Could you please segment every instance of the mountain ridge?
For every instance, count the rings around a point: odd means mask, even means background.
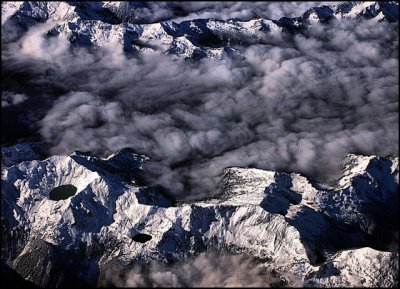
[[[263,39],[270,33],[280,32],[299,33],[315,22],[325,23],[333,20],[350,19],[372,19],[379,21],[398,22],[398,3],[393,1],[379,2],[351,2],[330,6],[312,7],[300,16],[292,18],[283,17],[277,20],[265,19],[255,19],[244,21],[233,19],[226,20],[206,19],[198,19],[183,21],[179,23],[172,21],[157,22],[148,24],[138,24],[129,22],[130,17],[135,9],[135,4],[94,2],[83,3],[77,2],[38,2],[23,2],[19,6],[14,3],[2,2],[2,29],[7,30],[7,26],[17,26],[25,30],[39,23],[54,22],[46,35],[54,37],[61,36],[72,43],[85,46],[97,46],[102,47],[110,45],[115,42],[122,46],[125,52],[132,53],[150,53],[159,52],[173,55],[182,58],[201,58],[205,57],[218,59],[226,55],[240,55],[235,46],[263,43]]]
[[[262,266],[272,269],[284,276],[288,270],[305,284],[334,285],[342,284],[357,285],[379,284],[394,285],[378,278],[356,284],[343,272],[330,277],[318,272],[329,270],[344,272],[359,270],[347,264],[353,254],[383,260],[399,259],[391,234],[395,232],[398,204],[398,157],[385,158],[374,156],[349,155],[349,160],[342,178],[332,190],[318,189],[304,177],[295,173],[291,174],[244,168],[229,168],[225,171],[223,195],[216,198],[202,201],[181,202],[177,207],[152,187],[145,187],[135,184],[135,178],[146,158],[126,149],[119,153],[103,159],[84,154],[76,153],[69,156],[53,156],[41,161],[25,161],[2,169],[2,231],[6,238],[18,239],[19,248],[1,248],[9,252],[3,260],[25,278],[38,284],[26,269],[34,255],[45,263],[52,262],[63,269],[57,260],[60,254],[68,256],[74,252],[82,252],[71,259],[80,268],[96,268],[83,282],[93,283],[98,273],[103,276],[107,262],[118,262],[125,269],[133,262],[175,262],[211,249],[220,248],[232,252],[249,254],[263,260]],[[47,199],[52,188],[72,183],[77,189],[77,194],[64,200],[54,201]],[[384,270],[395,279],[398,273],[386,264],[375,262],[365,266],[362,270]],[[124,170],[129,162],[133,171],[126,179],[119,174],[118,165]],[[42,256],[38,252],[48,252],[46,243],[63,252]],[[138,234],[147,234],[151,238],[143,243],[132,240]],[[331,265],[340,260],[344,260],[339,267]],[[375,184],[366,190],[365,184]]]
[[[340,177],[332,184],[322,184],[300,173],[234,166],[225,168],[220,176],[221,180],[208,197],[195,199],[180,192],[181,199],[175,199],[159,185],[150,183],[145,166],[153,160],[128,148],[101,157],[88,152],[77,151],[67,155],[49,155],[50,143],[27,141],[1,148],[2,188],[1,204],[2,270],[20,283],[19,276],[31,284],[43,287],[91,286],[118,285],[112,277],[125,272],[127,278],[139,265],[153,271],[151,264],[158,264],[157,274],[176,265],[187,269],[193,257],[202,260],[206,253],[217,251],[220,255],[210,255],[218,262],[222,256],[247,256],[257,261],[250,264],[280,280],[281,286],[332,287],[350,286],[383,287],[397,287],[399,278],[398,226],[399,168],[398,154],[389,156],[349,154]],[[313,7],[298,16],[269,19],[264,17],[220,19],[207,18],[187,19],[189,10],[177,12],[186,20],[175,21],[167,15],[153,22],[138,13],[151,4],[141,2],[25,2],[2,2],[2,42],[15,41],[7,50],[16,47],[34,52],[26,40],[25,47],[19,46],[29,32],[35,35],[32,41],[43,40],[39,45],[56,44],[47,51],[57,47],[55,39],[62,41],[63,49],[42,60],[61,55],[68,45],[93,48],[100,47],[137,56],[145,54],[166,54],[174,59],[194,59],[211,58],[217,61],[225,56],[242,58],[242,47],[258,44],[273,45],[273,35],[292,37],[333,22],[333,33],[336,25],[355,25],[361,21],[380,22],[396,27],[398,20],[398,2],[348,2],[332,6]],[[17,77],[15,84],[12,76],[7,79],[17,87],[17,95],[4,93],[4,106],[10,106],[25,102],[28,97],[21,93]],[[84,115],[92,108],[102,112],[102,98],[81,93],[74,96],[81,103],[92,102],[96,104],[76,113]],[[356,130],[346,130],[361,151],[368,150],[368,127],[356,136]],[[328,110],[322,109],[326,102],[342,110],[341,101],[350,99],[338,97],[338,103],[321,100],[322,104],[315,107],[318,117],[331,121]],[[377,90],[372,86],[361,92],[373,99],[373,91],[393,99],[396,94],[384,89],[392,82],[384,82]],[[32,103],[52,100],[54,90],[46,91],[47,82],[42,89],[29,98]],[[305,157],[322,142],[307,142],[308,146],[298,145],[299,154],[289,160]],[[234,114],[235,122],[229,122],[228,130],[235,129],[237,124],[254,128],[252,121],[244,122]],[[297,121],[313,116],[306,106]],[[343,142],[328,138],[332,145],[326,154],[335,146],[341,146]],[[172,169],[188,161],[178,159],[170,165]],[[94,116],[90,126],[102,125],[102,115],[99,121]],[[306,65],[296,73],[305,73],[309,69],[320,69]],[[20,114],[25,120],[25,112],[11,110],[9,115]],[[168,8],[180,10],[179,4],[168,4]],[[338,112],[336,125],[344,130]],[[281,84],[272,95],[279,99]],[[365,99],[358,97],[352,105],[357,106]],[[289,70],[300,62],[294,61],[284,69]],[[180,142],[177,134],[166,141]],[[239,134],[229,140],[235,142],[245,134]],[[317,125],[312,125],[305,131],[311,134]],[[188,160],[191,164],[203,159],[195,157]],[[212,138],[224,138],[223,133],[213,134]],[[143,126],[150,118],[138,118]],[[49,107],[37,109],[43,113],[53,105],[50,101]],[[307,96],[314,91],[309,88],[303,91]],[[58,122],[59,118],[51,116],[49,122]],[[257,102],[247,109],[252,114]],[[180,151],[172,145],[173,152],[179,156]],[[326,95],[324,90],[311,99]],[[288,138],[287,142],[296,143],[297,138]],[[365,47],[356,47],[352,56]],[[258,66],[258,57],[249,63]],[[247,95],[237,105],[245,105]],[[372,105],[382,105],[379,97]],[[32,109],[26,101],[22,109]],[[386,136],[388,131],[370,136]],[[268,98],[268,85],[262,92]],[[363,115],[371,116],[370,110],[364,110]],[[264,150],[269,143],[255,149]],[[80,117],[67,130],[80,122]],[[74,95],[65,94],[64,101]],[[127,135],[134,141],[141,138]],[[385,62],[389,69],[396,66]],[[286,109],[298,109],[290,104]],[[180,124],[172,122],[172,129]],[[254,149],[244,155],[248,158]],[[268,167],[269,158],[262,167]],[[49,68],[44,75],[53,73]],[[160,160],[166,155],[156,155]],[[186,92],[190,99],[192,91]],[[203,150],[196,148],[194,154]]]

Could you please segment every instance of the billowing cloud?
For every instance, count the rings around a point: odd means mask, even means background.
[[[274,286],[284,287],[288,282],[301,286],[300,281],[290,276],[279,276],[258,265],[256,260],[245,255],[236,255],[208,252],[202,253],[195,257],[190,257],[181,262],[170,265],[166,265],[161,263],[151,263],[147,265],[137,265],[127,270],[121,275],[121,271],[111,268],[107,268],[104,280],[100,281],[101,285],[111,285],[119,287],[276,287]]]
[[[2,96],[1,107],[14,106],[22,103],[29,98],[26,95],[22,94],[14,94],[6,91],[2,93]]]
[[[283,17],[297,17],[309,8],[324,5],[335,5],[342,2],[317,1],[297,2],[274,2],[256,1],[248,2],[244,1],[240,2],[230,1],[195,1],[193,2],[175,1],[169,2],[153,2],[124,4],[124,9],[120,8],[121,11],[128,8],[134,16],[127,20],[132,22],[151,23],[168,20],[178,22],[186,20],[201,19],[206,19],[210,18],[223,20],[234,19],[248,20],[257,18],[276,19]],[[111,11],[114,8],[110,7]]]
[[[51,154],[67,154],[74,150],[89,151],[105,155],[125,147],[131,147],[137,152],[150,156],[152,161],[146,165],[148,181],[162,185],[178,199],[194,199],[218,193],[218,184],[224,168],[231,166],[252,167],[300,172],[322,181],[334,180],[347,153],[356,153],[385,155],[398,153],[398,23],[359,21],[341,19],[328,25],[313,24],[307,32],[296,35],[267,33],[262,43],[239,48],[244,58],[203,59],[196,61],[177,60],[157,52],[133,57],[123,55],[121,46],[112,46],[95,50],[67,46],[64,39],[43,37],[39,26],[28,32],[26,36],[16,43],[6,44],[3,49],[4,72],[25,75],[18,85],[7,84],[7,92],[28,95],[29,110],[41,113],[29,115],[31,123],[38,124],[41,136],[52,145]],[[20,90],[29,86],[29,93]]]

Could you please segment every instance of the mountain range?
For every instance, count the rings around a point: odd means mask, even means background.
[[[72,1],[58,2],[26,2],[2,2],[2,30],[7,31],[8,27],[19,27],[21,31],[7,34],[15,37],[31,27],[41,23],[51,23],[47,30],[48,37],[63,37],[80,46],[97,46],[102,47],[117,43],[123,47],[124,51],[135,54],[151,53],[156,50],[182,58],[220,58],[224,55],[240,55],[240,46],[258,43],[262,43],[271,34],[279,32],[300,33],[315,22],[324,23],[331,21],[341,21],[347,19],[370,19],[378,21],[398,22],[398,3],[394,1],[384,2],[346,2],[338,5],[317,7],[311,8],[298,17],[291,18],[285,17],[278,19],[253,19],[246,21],[235,19],[222,20],[214,19],[194,19],[177,23],[172,20],[145,24],[140,23],[140,17],[135,11],[147,4],[140,2],[95,2],[76,2]]]
[[[176,202],[157,187],[140,185],[141,166],[149,159],[126,149],[104,159],[77,152],[69,156],[54,156],[41,160],[28,160],[15,164],[14,157],[24,151],[26,156],[37,158],[29,143],[24,148],[12,147],[2,150],[2,260],[24,278],[40,286],[62,286],[75,282],[92,285],[107,282],[103,279],[111,265],[124,269],[138,262],[175,262],[210,249],[248,254],[258,259],[262,267],[278,274],[285,285],[292,286],[295,279],[307,286],[392,286],[398,282],[398,194],[399,174],[398,157],[385,158],[374,156],[349,155],[341,177],[333,187],[324,187],[299,174],[233,167],[225,169],[221,193],[215,198],[192,202]],[[55,192],[54,188],[64,188],[64,192]]]
[[[105,157],[92,153],[76,151],[68,155],[50,155],[45,144],[26,141],[1,147],[2,190],[1,203],[2,271],[8,283],[34,287],[106,286],[110,284],[110,275],[117,274],[127,279],[133,267],[159,263],[168,268],[209,251],[250,256],[254,266],[273,275],[278,286],[335,287],[349,286],[382,287],[397,287],[399,279],[398,226],[399,200],[399,156],[380,156],[349,153],[341,175],[332,185],[323,184],[296,172],[273,171],[247,167],[228,167],[224,170],[218,193],[208,198],[192,201],[176,200],[160,186],[146,183],[144,166],[151,158],[127,148]],[[119,47],[129,55],[161,53],[184,59],[242,57],[241,47],[262,43],[277,33],[292,35],[303,32],[316,25],[345,21],[398,22],[398,2],[347,2],[337,5],[314,7],[294,18],[240,20],[196,19],[177,22],[168,18],[147,24],[137,12],[147,3],[143,2],[25,2],[2,2],[2,41],[6,43],[22,37],[26,31],[43,26],[44,36],[66,38],[72,45],[87,47]]]

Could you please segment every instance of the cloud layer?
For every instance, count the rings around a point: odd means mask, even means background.
[[[248,2],[244,1],[240,2],[230,1],[206,1],[184,2],[154,2],[144,3],[134,8],[134,13],[136,17],[135,22],[150,23],[167,20],[180,21],[198,19],[208,19],[210,18],[223,20],[234,19],[248,20],[257,18],[276,19],[283,17],[296,17],[308,9],[314,7],[324,5],[335,5],[342,2],[317,1],[297,2],[274,2],[256,1]]]
[[[203,59],[195,62],[174,59],[158,52],[131,58],[123,54],[121,45],[112,44],[104,49],[92,50],[68,46],[67,40],[42,36],[48,25],[33,27],[20,41],[2,46],[3,73],[23,74],[24,78],[16,84],[9,82],[3,88],[2,104],[6,105],[30,105],[21,114],[38,127],[43,138],[52,145],[51,154],[67,154],[74,150],[89,151],[104,155],[125,147],[131,147],[137,152],[150,156],[152,160],[145,168],[150,182],[162,185],[178,199],[193,199],[216,194],[223,169],[230,166],[255,167],[265,169],[301,172],[322,181],[334,180],[338,175],[341,163],[349,152],[381,155],[398,154],[398,24],[382,22],[342,20],[324,26],[315,23],[304,35],[266,34],[263,44],[239,47],[244,57],[240,59],[225,58],[221,60]],[[190,5],[204,5],[196,2]]]
[[[148,265],[136,266],[127,270],[123,275],[120,271],[109,268],[106,272],[104,282],[119,287],[267,287],[284,286],[285,282],[265,269],[258,267],[256,261],[251,258],[244,255],[219,254],[210,252],[206,252],[194,257],[188,258],[182,262],[171,265],[164,265],[160,263],[152,263]],[[296,282],[293,278],[289,281]],[[301,284],[296,285],[301,286]]]

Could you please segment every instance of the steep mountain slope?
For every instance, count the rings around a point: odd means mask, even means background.
[[[398,233],[399,191],[399,157],[349,154],[341,176],[332,187],[320,184],[300,174],[230,166],[224,170],[221,185],[211,198],[187,202],[172,199],[160,186],[148,185],[143,167],[150,159],[129,149],[122,150],[104,158],[77,151],[70,155],[49,155],[45,144],[25,142],[1,148],[2,185],[1,208],[2,268],[9,280],[42,287],[91,286],[109,284],[112,271],[128,272],[136,265],[162,264],[167,267],[182,264],[192,257],[215,251],[254,258],[256,267],[271,273],[285,286],[332,287],[349,286],[398,287],[399,273]],[[219,59],[226,55],[242,57],[241,48],[254,44],[265,44],[266,40],[277,35],[297,35],[321,24],[368,20],[372,22],[398,22],[398,2],[348,2],[338,5],[314,7],[294,18],[239,20],[197,19],[175,22],[167,17],[159,22],[145,21],[141,13],[145,2],[40,2],[2,2],[2,43],[19,40],[29,28],[50,39],[60,38],[77,46],[122,48],[128,54],[164,53],[178,58],[199,59],[205,57]],[[16,100],[11,93],[8,100],[5,95],[5,104],[24,102],[27,97],[22,94]],[[32,103],[55,96],[51,89],[43,98],[31,96]],[[382,92],[371,86],[362,91]],[[332,102],[339,110],[343,108],[339,102]],[[376,65],[395,66],[385,62]],[[45,111],[32,109],[32,113]]]
[[[198,19],[176,23],[172,21],[144,24],[139,24],[134,12],[140,8],[140,3],[130,2],[30,2],[2,2],[2,29],[6,31],[13,30],[15,26],[23,31],[40,23],[51,23],[47,30],[47,36],[52,37],[64,37],[74,44],[89,46],[106,46],[115,43],[122,45],[125,51],[132,53],[150,53],[155,50],[185,58],[200,58],[205,57],[220,58],[225,54],[236,55],[241,53],[234,47],[254,43],[262,43],[269,33],[284,31],[292,33],[301,32],[315,22],[325,23],[331,21],[352,18],[394,22],[398,21],[398,3],[393,1],[385,2],[348,2],[333,6],[324,6],[311,8],[299,17],[291,18],[283,17],[277,20],[265,19],[254,19],[247,21],[241,21],[237,19],[224,20],[210,19]],[[15,33],[2,33],[8,37],[15,37]]]
[[[398,158],[369,157],[350,155],[342,177],[334,188],[324,190],[301,175],[242,168],[230,168],[225,170],[224,185],[221,194],[216,198],[197,202],[176,204],[153,187],[144,187],[137,184],[145,157],[125,150],[106,159],[102,159],[79,153],[68,156],[54,156],[42,161],[27,161],[4,169],[2,173],[2,209],[3,261],[28,280],[43,286],[60,285],[72,278],[89,285],[100,281],[97,276],[103,276],[110,263],[116,263],[123,268],[128,268],[132,262],[173,262],[209,249],[217,249],[249,254],[261,260],[261,266],[276,271],[289,286],[294,277],[307,285],[336,286],[343,284],[351,286],[396,285],[398,272],[395,265],[398,255],[393,235],[397,227],[398,199]],[[63,185],[74,185],[77,190],[73,196],[60,200],[52,200],[50,193],[52,189]],[[49,276],[49,270],[31,272],[36,263],[45,268],[54,268]],[[50,275],[63,272],[65,279],[52,280]],[[351,278],[352,274],[369,276],[363,279]],[[380,276],[383,271],[388,277],[383,280]]]

